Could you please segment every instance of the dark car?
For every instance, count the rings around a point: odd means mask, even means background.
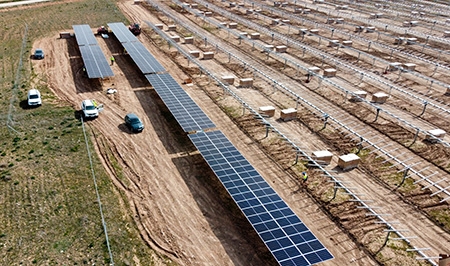
[[[45,55],[44,56],[44,52],[43,50],[38,48],[39,49],[36,49],[33,57],[35,58],[33,59],[44,59]]]
[[[136,114],[132,113],[125,115],[125,124],[129,127],[132,132],[142,132],[144,128],[144,125],[140,119]]]

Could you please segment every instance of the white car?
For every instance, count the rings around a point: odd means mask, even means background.
[[[94,118],[98,117],[99,112],[97,104],[94,100],[83,100],[81,104],[81,108],[83,113],[83,116],[86,118]]]
[[[28,91],[28,93],[27,102],[29,106],[40,106],[42,103],[41,96],[40,92],[36,89],[32,89]]]

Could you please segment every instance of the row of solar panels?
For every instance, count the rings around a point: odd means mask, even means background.
[[[296,265],[303,266],[315,264],[333,258],[331,254],[270,186],[264,179],[225,136],[220,130],[205,132],[203,130],[214,128],[214,124],[209,118],[176,81],[169,73],[155,74],[149,74],[141,70],[185,132],[197,132],[188,136],[200,152],[204,158],[253,227],[280,265]],[[122,23],[110,23],[108,25],[122,44],[127,49],[126,44],[139,43]]]
[[[134,35],[130,31],[123,23],[108,23],[107,25],[112,31],[116,37],[133,60],[144,75],[147,74],[163,72],[166,70],[164,68],[156,59]]]
[[[82,57],[87,74],[89,78],[102,78],[114,76],[113,72],[96,39],[89,25],[83,24],[85,25],[73,25],[73,27],[77,43],[79,47]]]

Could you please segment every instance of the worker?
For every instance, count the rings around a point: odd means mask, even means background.
[[[308,178],[308,176],[306,172],[302,172],[303,182],[306,182]]]
[[[112,55],[110,58],[111,64],[112,65],[114,65],[115,59]]]

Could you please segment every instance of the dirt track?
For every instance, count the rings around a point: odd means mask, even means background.
[[[82,99],[93,98],[104,104],[105,108],[98,119],[88,122],[93,132],[96,149],[115,184],[125,192],[129,200],[136,223],[140,229],[142,236],[151,247],[182,265],[272,265],[274,261],[251,227],[239,212],[193,146],[172,118],[156,94],[128,56],[121,53],[122,49],[114,39],[97,39],[107,57],[114,55],[117,63],[112,66],[115,77],[100,84],[86,80],[81,73],[82,62],[74,39],[63,40],[55,36],[40,41],[33,45],[41,47],[48,51],[59,51],[47,54],[46,60],[36,64],[47,76],[51,88],[62,102],[69,103],[77,109]],[[302,189],[296,180],[262,150],[260,145],[243,133],[211,99],[196,85],[183,87],[215,123],[282,197],[333,254],[336,258],[320,265],[377,265],[375,261],[364,253],[350,238],[348,234],[338,227]],[[417,228],[416,235],[443,236],[446,240],[435,239],[437,243],[430,243],[430,239],[420,244],[429,245],[442,251],[450,241],[445,233],[423,216],[414,218],[418,213],[384,188],[372,181],[363,183],[367,174],[355,169],[350,176],[343,175],[343,179],[350,179],[362,186],[367,194],[376,186],[380,192],[371,195],[374,202],[393,201],[392,209],[387,210],[410,229]],[[310,150],[317,150],[328,146],[304,125],[282,125],[298,138],[312,140],[304,145]],[[187,76],[142,34],[140,39],[179,83]],[[141,22],[145,19],[155,23],[160,23],[141,6],[126,1],[119,3],[120,9],[133,20]],[[144,121],[146,128],[142,134],[130,134],[123,124],[123,116],[129,112],[136,112]],[[347,218],[352,221],[361,235],[364,227],[358,227],[357,216]],[[123,171],[124,177],[117,172],[113,160],[117,160]],[[117,88],[118,94],[105,95],[106,88]],[[261,105],[265,101],[255,94],[254,105]],[[365,239],[379,246],[383,239]],[[215,65],[215,71],[222,73],[223,69]],[[155,258],[159,264],[164,264],[163,259]]]

